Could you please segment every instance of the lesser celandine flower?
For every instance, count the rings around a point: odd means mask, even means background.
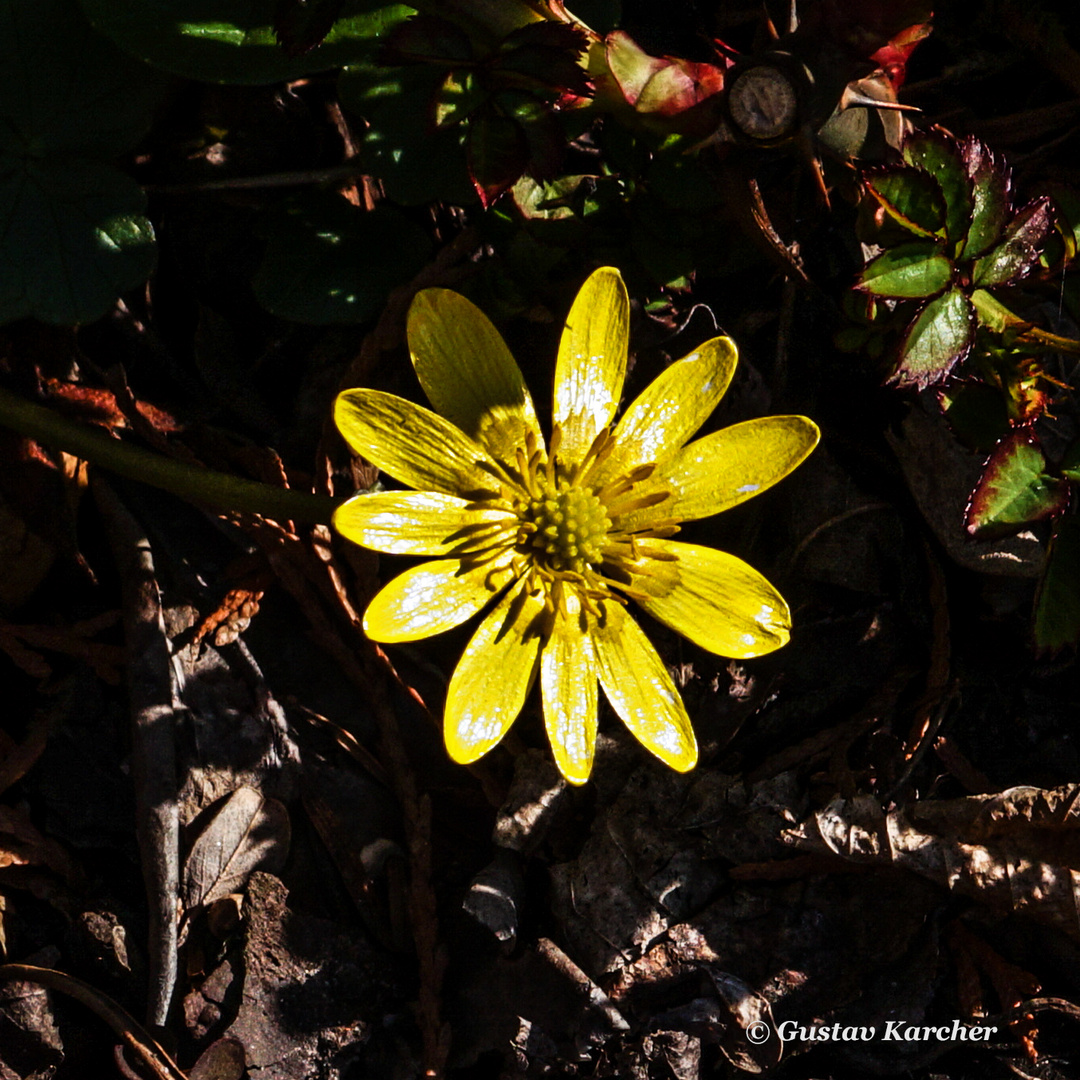
[[[336,399],[336,424],[355,451],[413,490],[359,494],[338,508],[333,523],[351,541],[382,552],[435,557],[391,580],[366,608],[364,629],[376,642],[406,642],[449,630],[489,607],[453,673],[445,706],[445,742],[452,759],[469,764],[503,739],[539,675],[545,725],[558,767],[571,783],[584,783],[591,771],[597,728],[598,682],[616,712],[646,748],[677,771],[691,769],[698,759],[695,735],[676,687],[658,654],[626,609],[628,600],[708,651],[732,658],[758,657],[787,643],[791,618],[785,601],[762,575],[731,554],[670,539],[681,522],[713,515],[766,490],[796,467],[818,443],[818,428],[803,416],[776,416],[751,420],[689,442],[724,394],[737,362],[730,339],[714,338],[663,372],[613,424],[626,373],[629,302],[618,271],[606,267],[593,273],[577,296],[562,335],[555,372],[552,436],[545,441],[519,368],[493,325],[471,302],[451,291],[431,288],[418,294],[408,314],[408,340],[415,370],[435,413],[392,394],[366,389],[347,390]]]

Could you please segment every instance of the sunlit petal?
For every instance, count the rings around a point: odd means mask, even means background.
[[[438,560],[407,570],[390,581],[370,602],[364,615],[364,631],[376,642],[398,642],[415,640],[448,630],[464,622],[482,609],[507,582],[510,553],[506,552],[493,560],[471,569],[464,569],[459,559]]]
[[[479,308],[463,296],[447,289],[426,289],[416,295],[408,314],[408,341],[418,379],[435,409],[499,459],[513,462],[516,448],[525,444],[526,432],[532,432],[539,445],[544,445],[532,402],[518,366],[497,330]]]
[[[580,462],[600,430],[608,426],[613,419],[621,396],[626,373],[628,346],[629,301],[625,287],[617,270],[607,267],[597,270],[587,279],[574,302],[561,337],[554,381],[554,422],[563,429],[558,455],[568,466]]]
[[[543,606],[542,596],[529,594],[525,582],[518,582],[485,618],[466,648],[454,672],[448,689],[444,717],[444,738],[449,755],[457,762],[467,764],[479,759],[501,740],[519,714],[535,677],[542,640],[539,631]]]
[[[453,424],[427,409],[389,393],[368,389],[351,389],[339,394],[335,403],[335,421],[340,432],[354,450],[394,478],[414,488],[468,497],[470,493],[492,488],[494,481],[477,463],[483,461],[494,467],[486,451]]]
[[[725,393],[737,364],[737,350],[730,338],[718,337],[706,342],[691,353],[662,372],[628,407],[614,430],[615,449],[594,480],[599,485],[619,473],[643,464],[660,460],[681,448],[697,431],[713,411]]]
[[[771,416],[755,419],[723,429],[690,443],[659,467],[654,475],[634,490],[635,495],[647,495],[653,491],[669,490],[673,497],[657,506],[623,515],[614,522],[619,529],[641,528],[657,518],[697,519],[713,515],[737,505],[768,489],[793,471],[817,445],[821,433],[812,421],[802,416]]]
[[[763,655],[786,644],[790,636],[790,612],[784,599],[762,575],[737,557],[715,549],[667,540],[649,540],[646,545],[649,550],[675,557],[675,561],[649,564],[660,573],[634,579],[634,588],[650,595],[638,603],[651,615],[708,651],[727,657],[743,659]]]
[[[583,618],[577,598],[567,594],[567,612],[556,615],[550,636],[541,653],[541,688],[545,724],[552,751],[559,770],[570,783],[581,784],[587,781],[592,768],[597,728],[597,667],[591,640],[583,625]]]
[[[648,750],[678,772],[694,768],[697,760],[697,744],[691,724],[677,689],[655,649],[631,617],[614,600],[602,603],[605,618],[593,630],[599,680],[611,705],[632,733]]]
[[[516,521],[514,514],[504,510],[469,509],[466,500],[434,492],[412,492],[384,491],[357,495],[339,506],[333,515],[333,524],[339,533],[355,543],[386,553],[405,555],[444,556],[491,545],[500,540],[508,544],[514,534],[498,526]]]

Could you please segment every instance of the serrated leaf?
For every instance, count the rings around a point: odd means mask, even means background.
[[[917,132],[905,140],[902,151],[904,159],[908,164],[924,170],[934,178],[940,187],[946,204],[946,235],[954,250],[965,240],[970,226],[974,203],[971,182],[959,143],[939,131]]]
[[[262,86],[368,59],[392,30],[415,11],[402,3],[370,8],[368,4],[347,3],[344,16],[335,22],[320,45],[303,55],[290,57],[277,41],[274,28],[275,0],[157,0],[153,4],[140,0],[80,0],[93,25],[129,54],[168,72],[201,81]]]
[[[974,341],[976,321],[971,303],[959,288],[953,288],[923,306],[910,324],[901,345],[898,363],[890,381],[900,386],[911,386],[921,388],[940,382],[969,352]]]
[[[520,125],[515,121],[491,112],[484,112],[471,121],[468,131],[467,151],[470,175],[484,207],[488,207],[522,175],[528,161],[529,150],[526,138]]]
[[[1028,429],[1016,429],[1002,439],[988,458],[968,505],[965,524],[970,534],[1005,533],[1046,518],[1064,509],[1068,502],[1068,485],[1046,474],[1046,460],[1038,440]]]
[[[1010,207],[1011,170],[981,142],[973,137],[968,137],[963,144],[963,155],[973,188],[973,206],[970,228],[959,257],[966,259],[975,258],[983,254],[997,242],[1005,227]]]
[[[389,59],[422,62],[441,62],[451,66],[473,60],[474,51],[468,35],[454,23],[434,16],[417,15],[397,25],[387,38],[386,51]]]
[[[231,893],[240,891],[253,871],[259,868],[280,869],[286,858],[290,841],[290,823],[286,807],[277,800],[266,798],[251,787],[240,787],[224,799],[194,842],[184,866],[182,892],[182,900],[187,911],[200,906],[207,906]]]
[[[1037,262],[1042,246],[1054,226],[1050,200],[1046,196],[1032,202],[1019,211],[1006,230],[1000,243],[975,263],[972,276],[973,283],[980,288],[989,288],[1014,283],[1030,272]]]
[[[1044,650],[1053,651],[1080,644],[1080,516],[1067,515],[1058,520],[1049,548],[1046,565],[1036,599],[1033,629],[1036,647]]]
[[[867,189],[892,218],[908,230],[924,237],[943,237],[945,232],[946,206],[942,191],[936,180],[926,172],[912,167],[881,168],[864,173],[864,182]]]
[[[368,212],[329,192],[313,192],[287,200],[268,214],[260,227],[268,242],[262,262],[252,282],[257,300],[268,310],[279,317],[314,325],[358,323],[369,320],[380,312],[391,289],[411,279],[423,266],[431,250],[426,234],[402,213],[384,202]]]
[[[947,286],[953,274],[952,264],[936,245],[926,242],[915,242],[890,248],[870,261],[861,273],[857,287],[878,296],[897,298],[922,298],[935,295]]]

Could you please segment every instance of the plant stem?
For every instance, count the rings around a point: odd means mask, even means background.
[[[254,512],[279,521],[292,520],[309,523],[328,523],[338,501],[328,497],[282,488],[175,460],[109,436],[99,429],[69,419],[47,408],[27,401],[0,386],[0,424],[62,451],[72,454],[108,471],[160,488],[188,501],[225,510]]]

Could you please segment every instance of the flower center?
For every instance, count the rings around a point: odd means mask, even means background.
[[[528,542],[540,558],[552,570],[583,575],[587,567],[601,562],[605,542],[611,524],[601,500],[588,489],[572,486],[562,477],[555,482],[543,483],[537,496],[532,498],[523,509],[522,517],[537,527]]]

